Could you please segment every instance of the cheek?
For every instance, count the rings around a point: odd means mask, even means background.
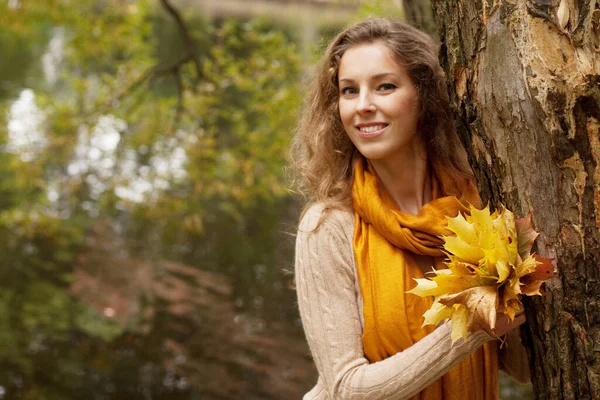
[[[409,120],[414,120],[418,119],[419,111],[419,100],[414,98],[408,97],[403,98],[399,99],[394,103],[390,105],[390,112],[399,117]]]
[[[410,107],[411,112],[416,120],[417,119],[418,119],[420,114],[420,110],[421,104],[420,99],[417,93],[415,93],[409,105]]]
[[[342,123],[345,127],[350,124],[352,123],[352,121],[353,115],[351,106],[346,102],[342,101],[341,100],[338,104],[339,113]]]

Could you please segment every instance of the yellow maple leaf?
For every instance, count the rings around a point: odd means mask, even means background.
[[[464,290],[477,286],[481,286],[494,284],[496,279],[492,277],[481,276],[474,273],[473,269],[468,267],[470,265],[457,261],[447,263],[449,269],[434,270],[429,274],[433,277],[427,278],[416,278],[417,286],[406,292],[418,295],[422,297],[427,296],[437,296],[458,293]]]
[[[452,326],[451,339],[453,343],[460,338],[466,339],[467,336],[468,326],[467,327],[469,317],[467,307],[460,305],[455,305],[457,306],[452,308],[452,314],[451,318]]]
[[[417,282],[417,286],[410,290],[405,292],[417,295],[421,297],[432,296],[436,296],[443,291],[438,286],[436,282],[432,280],[424,278],[420,279],[415,278],[414,280]]]
[[[493,330],[495,329],[497,311],[498,299],[496,287],[487,285],[489,286],[479,286],[468,289],[456,294],[439,297],[438,302],[448,307],[453,307],[457,305],[463,306],[469,317],[465,320],[461,319],[461,324],[464,322],[466,328],[488,326]],[[456,328],[465,333],[461,336],[466,339],[466,332],[463,326]]]
[[[501,289],[501,296],[502,302],[500,311],[504,313],[512,320],[520,310],[521,306],[521,303],[518,296],[522,293],[521,288],[521,283],[519,278],[514,275],[511,279],[507,280],[505,284]]]
[[[447,228],[463,241],[472,246],[479,246],[479,235],[473,223],[467,221],[463,215],[459,213],[455,218],[447,218]]]
[[[424,320],[422,326],[431,325],[437,326],[443,320],[452,317],[453,309],[446,306],[442,304],[435,300],[431,307],[423,314]]]
[[[537,265],[541,263],[536,260],[533,255],[530,255],[518,265],[515,270],[515,275],[519,278],[532,273],[537,270]]]
[[[481,259],[485,257],[484,251],[479,247],[470,244],[465,241],[459,236],[444,236],[443,238],[445,242],[444,246],[446,250],[461,259],[468,263],[478,264]]]

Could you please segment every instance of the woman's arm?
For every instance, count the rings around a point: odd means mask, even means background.
[[[352,239],[344,236],[344,212],[332,211],[319,228],[313,231],[321,215],[320,210],[313,208],[303,217],[297,237],[295,270],[299,306],[305,333],[320,376],[331,399],[403,399],[418,393],[445,373],[465,356],[473,352],[492,337],[483,331],[479,331],[451,345],[450,324],[444,324],[429,335],[408,349],[385,360],[371,364],[364,358],[362,342],[362,331],[356,290],[353,258]]]

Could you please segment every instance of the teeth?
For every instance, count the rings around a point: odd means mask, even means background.
[[[384,125],[376,125],[374,126],[361,127],[358,129],[362,132],[369,133],[377,131],[384,128],[386,126]]]

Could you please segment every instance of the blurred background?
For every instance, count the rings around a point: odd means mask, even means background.
[[[400,0],[0,0],[0,291],[0,399],[299,399],[316,381],[316,374],[301,328],[293,288],[293,249],[301,200],[288,190],[291,182],[285,171],[289,144],[311,66],[332,34],[351,22],[369,15],[403,16]],[[503,398],[527,398],[530,388],[503,384]]]

